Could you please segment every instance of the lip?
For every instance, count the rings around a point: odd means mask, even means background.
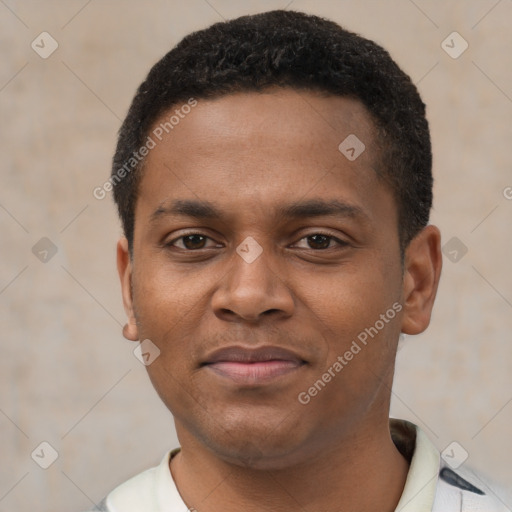
[[[279,378],[294,372],[307,363],[292,351],[280,347],[268,346],[253,348],[247,348],[239,346],[231,346],[216,351],[206,358],[202,366],[222,377],[229,379],[238,384],[255,385],[265,383]]]

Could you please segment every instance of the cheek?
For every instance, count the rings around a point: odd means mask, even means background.
[[[397,340],[400,332],[400,313],[402,306],[399,301],[400,295],[400,282],[396,270],[385,272],[375,271],[376,265],[373,270],[342,275],[329,280],[329,288],[310,295],[308,304],[317,320],[327,342],[327,356],[319,372],[319,376],[330,369],[330,374],[336,374],[336,381],[346,381],[344,385],[358,393],[357,388],[376,384],[372,374],[378,379],[387,373],[394,360]]]
[[[370,292],[366,301],[353,299],[348,293],[338,293],[329,303],[329,308],[324,307],[322,327],[328,347],[326,356],[318,366],[314,368],[311,378],[303,382],[298,398],[301,404],[305,404],[304,413],[310,415],[325,416],[325,411],[331,411],[333,421],[337,424],[347,420],[342,411],[347,414],[364,415],[376,402],[385,403],[392,382],[396,345],[400,329],[400,314],[401,306],[399,302],[391,302],[388,295],[379,298]]]
[[[364,329],[373,325],[400,297],[401,288],[397,272],[391,269],[379,271],[378,262],[373,262],[368,267],[348,270],[343,268],[337,273],[333,273],[323,278],[304,276],[301,296],[305,304],[330,331],[333,336],[345,340],[355,336]]]
[[[158,338],[167,337],[175,338],[178,333],[182,335],[188,324],[196,319],[199,313],[206,308],[208,284],[207,279],[195,277],[175,269],[161,261],[162,257],[154,258],[140,268],[144,268],[134,276],[134,306],[136,316],[142,330]]]
[[[194,374],[197,364],[197,351],[210,334],[205,322],[212,317],[209,311],[212,290],[217,279],[215,270],[204,272],[186,273],[161,261],[153,260],[134,276],[134,308],[141,340],[148,339],[159,349],[159,356],[146,368],[153,385],[162,399],[170,407],[171,401],[193,407],[194,400],[188,404],[191,393],[197,400],[201,395],[193,390]]]

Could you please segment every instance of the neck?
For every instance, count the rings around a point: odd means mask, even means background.
[[[359,428],[356,433],[334,442],[327,443],[325,448],[303,462],[283,469],[271,470],[258,470],[227,463],[202,445],[186,432],[181,432],[180,439],[182,450],[171,460],[170,469],[179,491],[187,506],[200,512],[212,512],[220,510],[231,512],[243,510],[249,512],[267,510],[278,512],[289,512],[299,510],[336,510],[393,512],[401,496],[408,471],[408,463],[393,444],[387,422],[379,431],[374,425],[369,429]]]

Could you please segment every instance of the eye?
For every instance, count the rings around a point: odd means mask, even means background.
[[[334,241],[340,246],[343,247],[349,244],[329,234],[323,233],[313,233],[315,234],[308,235],[300,240],[298,241],[306,240],[309,247],[304,247],[319,250],[324,250],[333,248],[330,243]]]
[[[189,251],[198,250],[206,248],[205,244],[207,240],[211,240],[210,238],[200,233],[189,233],[174,239],[165,245],[168,247],[178,247],[176,248]],[[179,241],[182,241],[182,246],[180,247],[175,244]]]
[[[191,232],[176,238],[165,244],[166,247],[171,247],[190,252],[215,247],[221,247],[209,237],[201,233]],[[339,247],[343,247],[348,245],[348,243],[329,234],[318,232],[306,236],[300,239],[299,242],[306,241],[307,246],[300,248],[319,250],[335,249],[335,243]],[[208,240],[213,243],[209,246],[206,245]]]

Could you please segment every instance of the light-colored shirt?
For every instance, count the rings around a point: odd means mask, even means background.
[[[442,459],[438,450],[419,427],[405,420],[390,419],[390,429],[393,441],[410,465],[402,495],[394,512],[512,512],[507,506],[477,474],[466,468],[454,469]],[[166,453],[160,464],[137,475],[120,485],[107,495],[103,501],[90,511],[115,512],[188,512],[196,510],[187,507],[180,495],[169,468],[170,458],[180,451],[178,447]]]

